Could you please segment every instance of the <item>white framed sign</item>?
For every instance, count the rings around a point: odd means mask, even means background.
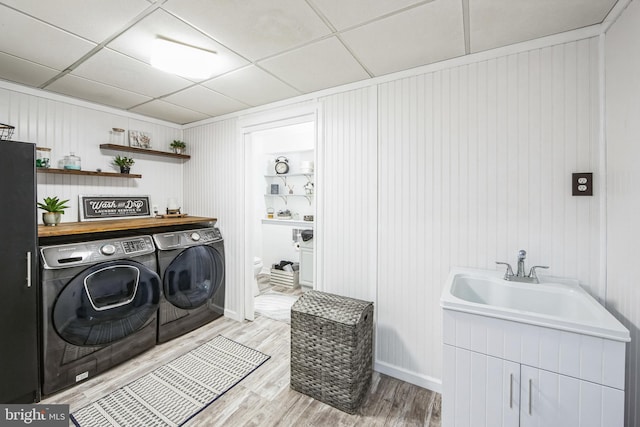
[[[151,217],[150,196],[122,196],[100,195],[79,195],[79,221],[94,221],[114,219],[137,218]]]

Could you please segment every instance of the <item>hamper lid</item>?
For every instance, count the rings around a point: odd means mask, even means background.
[[[319,317],[339,323],[353,325],[357,324],[360,320],[364,311],[370,306],[372,307],[374,303],[318,291],[310,290],[302,295],[294,304],[291,310],[297,312]]]

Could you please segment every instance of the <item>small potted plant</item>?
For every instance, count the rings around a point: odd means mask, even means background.
[[[43,223],[47,226],[55,226],[60,223],[61,219],[61,215],[64,214],[64,209],[70,208],[64,204],[70,201],[68,199],[60,201],[58,197],[47,197],[43,199],[43,203],[39,202],[37,204],[39,208],[44,210],[43,217]]]
[[[129,174],[130,172],[131,166],[135,163],[134,159],[133,159],[129,157],[117,155],[114,159],[113,162],[115,165],[119,166],[120,170],[121,173],[125,174]]]
[[[170,145],[170,147],[173,151],[174,153],[179,154],[183,154],[186,148],[186,143],[182,141],[178,140],[174,140]]]

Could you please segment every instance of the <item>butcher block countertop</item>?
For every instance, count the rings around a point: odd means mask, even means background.
[[[82,222],[61,223],[56,226],[50,226],[38,225],[38,238],[44,238],[76,235],[140,229],[149,229],[188,225],[193,224],[206,224],[213,225],[218,220],[214,218],[192,216],[186,216],[177,218],[145,218],[109,220]]]

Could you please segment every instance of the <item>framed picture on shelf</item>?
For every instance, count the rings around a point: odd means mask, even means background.
[[[279,194],[279,184],[271,184],[270,189],[270,194]]]
[[[129,130],[129,145],[132,147],[148,149],[152,148],[151,134],[148,132],[133,130]]]

